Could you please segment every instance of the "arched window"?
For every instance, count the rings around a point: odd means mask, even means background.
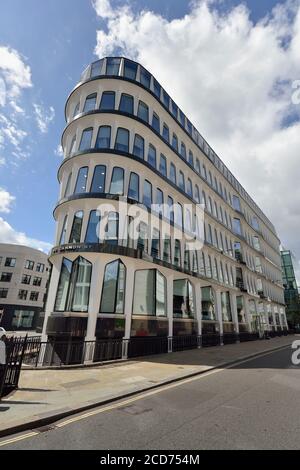
[[[175,222],[179,227],[183,228],[183,212],[181,204],[177,203],[175,205]]]
[[[168,262],[166,263],[171,263],[171,240],[169,235],[166,235],[164,239],[163,252],[163,261]]]
[[[106,170],[106,166],[102,165],[97,165],[94,170],[94,173],[91,188],[91,192],[98,193],[105,193],[105,186]]]
[[[189,157],[188,161],[190,165],[194,166],[194,159],[193,154],[191,150],[189,150]],[[199,165],[199,160],[198,163]],[[197,172],[197,169],[196,170]]]
[[[181,141],[181,146],[180,153],[182,157],[186,160],[186,148],[184,143],[182,142]]]
[[[128,191],[128,197],[136,201],[139,201],[139,177],[136,173],[132,172],[131,171],[129,184]]]
[[[156,168],[156,151],[155,147],[151,144],[149,144],[148,153],[148,162],[152,167]]]
[[[166,316],[166,279],[157,269],[150,269],[148,270],[137,270],[135,273],[134,288],[133,311],[133,315],[158,316]]]
[[[79,151],[82,151],[87,150],[91,148],[91,144],[93,131],[93,128],[88,128],[84,130],[83,130],[80,144],[79,149]]]
[[[79,257],[72,263],[69,259],[63,258],[57,291],[54,310],[58,311],[88,312],[90,286],[92,270],[92,264],[83,257]]]
[[[119,111],[124,112],[129,114],[133,114],[134,105],[134,101],[133,96],[123,93],[122,93],[119,106]]]
[[[174,318],[194,318],[195,316],[194,288],[190,281],[184,279],[182,280],[173,280],[173,314]]]
[[[193,197],[193,192],[191,179],[189,178],[188,177],[187,184],[187,194],[191,197]]]
[[[83,111],[85,113],[95,109],[96,104],[97,94],[95,93],[88,95],[85,101],[85,103]]]
[[[200,163],[197,157],[196,160],[195,169],[199,175],[200,173],[201,175],[200,165]]]
[[[129,131],[126,129],[122,128],[118,128],[116,137],[115,146],[115,150],[117,150],[128,153],[129,151]]]
[[[176,168],[175,166],[171,161],[170,166],[170,181],[175,184],[176,184]]]
[[[144,183],[143,200],[143,204],[147,207],[151,208],[152,200],[152,185],[149,181],[145,180]]]
[[[151,248],[151,256],[154,258],[159,259],[160,257],[160,233],[158,229],[154,228],[152,233]]]
[[[100,313],[115,314],[124,314],[125,294],[126,270],[125,266],[121,260],[115,260],[115,261],[108,263],[105,268],[101,299]]]
[[[111,179],[110,190],[110,194],[123,195],[124,193],[124,169],[119,167],[114,167]]]
[[[103,92],[102,95],[99,109],[102,110],[114,110],[115,108],[115,92],[111,91],[105,91],[107,92]]]
[[[133,149],[133,155],[138,157],[139,158],[144,159],[144,140],[140,135],[136,134],[135,135]]]
[[[69,241],[69,243],[80,243],[81,236],[81,232],[83,219],[83,211],[79,211],[75,213],[74,217],[71,231]]]
[[[196,203],[200,204],[200,193],[198,185],[196,183],[195,187],[195,191],[194,198],[196,202]]]
[[[119,230],[119,214],[116,212],[109,212],[107,220],[107,224],[105,230],[105,239],[107,243],[116,245],[118,244]]]
[[[173,133],[172,142],[172,147],[176,150],[174,151],[178,152],[178,139],[175,133]]]
[[[180,169],[179,173],[179,177],[178,184],[179,188],[183,190],[184,192],[185,190],[185,184],[184,175],[182,171]]]
[[[140,101],[139,100],[137,116],[144,121],[148,123],[149,121],[149,109],[147,105],[144,102]]]
[[[207,206],[206,195],[204,191],[202,191],[202,202],[204,205],[205,209],[207,209]]]
[[[175,222],[174,221],[174,201],[172,197],[168,196],[167,200],[168,208],[168,212],[167,216],[171,223]]]
[[[179,240],[177,239],[175,239],[174,246],[174,265],[177,267],[181,267],[181,245]]]
[[[152,122],[152,127],[156,132],[160,134],[160,120],[158,115],[154,112],[153,111]]]
[[[111,127],[109,126],[101,126],[99,128],[95,145],[96,150],[97,149],[108,149],[110,148],[111,136]]]
[[[164,122],[163,126],[163,130],[162,135],[163,139],[167,141],[169,143],[170,138],[169,133],[169,128]]]
[[[83,167],[79,169],[78,173],[77,180],[74,193],[75,194],[85,193],[86,191],[87,182],[88,174],[88,167]]]
[[[100,226],[101,216],[100,212],[96,210],[92,210],[90,213],[85,239],[85,243],[99,243],[100,239]]]
[[[67,220],[68,216],[66,215],[65,215],[62,227],[61,234],[59,241],[59,245],[61,245],[65,244],[66,240],[66,234]]]
[[[142,221],[139,225],[138,230],[138,235],[137,248],[147,253],[148,252],[149,242],[149,232],[147,224],[143,222]]]
[[[191,270],[190,267],[191,269],[190,262],[190,252],[187,247],[188,246],[185,246],[184,255],[184,268],[186,271],[190,271]]]
[[[162,175],[166,177],[167,177],[167,164],[166,157],[162,154],[160,154],[160,159],[159,170]]]
[[[162,191],[158,188],[156,190],[156,198],[155,203],[157,207],[157,213],[163,215],[163,210],[164,196]]]

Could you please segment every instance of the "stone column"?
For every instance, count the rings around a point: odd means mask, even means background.
[[[198,325],[198,348],[201,348],[202,327],[202,294],[201,285],[199,281],[195,283],[195,303],[196,317]]]
[[[122,358],[127,360],[128,354],[128,345],[130,340],[131,332],[132,307],[133,303],[134,285],[134,277],[135,271],[133,262],[130,262],[126,268],[126,273],[125,296],[125,304],[124,308],[125,324],[125,332],[123,340],[123,345]]]
[[[172,348],[173,328],[173,280],[173,275],[169,275],[168,277],[167,275],[167,307],[168,327],[168,352],[172,352]]]
[[[216,301],[216,308],[217,318],[219,323],[220,335],[220,344],[222,347],[223,343],[223,320],[222,316],[221,297],[221,290],[217,289],[215,289]]]
[[[232,314],[233,321],[235,326],[235,332],[237,336],[236,337],[236,342],[239,343],[239,329],[238,314],[237,310],[236,293],[234,292],[230,292],[230,303]]]
[[[247,296],[243,296],[243,302],[245,310],[245,314],[246,320],[248,324],[250,334],[252,332],[251,323],[251,316],[250,312],[248,299]]]

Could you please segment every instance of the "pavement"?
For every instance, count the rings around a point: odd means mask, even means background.
[[[237,344],[192,350],[153,356],[106,365],[78,369],[32,370],[22,370],[18,389],[9,396],[1,400],[0,407],[0,437],[49,424],[68,416],[115,401],[180,380],[184,378],[196,376],[212,369],[221,369],[240,360],[256,356],[265,352],[287,348],[297,336],[291,335],[286,337],[277,337],[270,340],[261,340]]]

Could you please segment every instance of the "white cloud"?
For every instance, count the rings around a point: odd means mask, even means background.
[[[8,213],[10,212],[12,203],[15,201],[15,197],[10,194],[9,192],[4,189],[0,187],[0,213]]]
[[[35,113],[36,120],[38,127],[42,134],[43,133],[47,133],[50,123],[54,120],[55,116],[55,111],[53,107],[51,106],[47,111],[44,106],[34,103],[33,105]]]
[[[55,155],[59,157],[63,157],[63,150],[61,144],[58,144],[55,150],[54,151]]]
[[[284,245],[293,250],[299,261],[300,257],[299,233],[300,229],[300,188],[299,184],[300,106],[292,103],[292,83],[300,77],[300,2],[292,0],[278,6],[265,18],[254,24],[246,7],[242,4],[222,14],[215,7],[220,3],[209,0],[194,0],[189,12],[183,17],[170,21],[148,10],[134,12],[127,4],[113,9],[109,0],[94,0],[93,4],[97,13],[105,22],[105,30],[98,31],[95,52],[99,57],[116,53],[136,60],[148,68],[166,89],[245,187],[275,225]]]
[[[0,243],[7,243],[18,244],[32,247],[48,253],[53,246],[49,243],[45,242],[32,238],[28,237],[25,233],[16,231],[10,224],[1,217],[0,218]]]
[[[31,71],[29,66],[25,64],[23,59],[17,50],[4,46],[0,46],[0,70],[2,78],[5,82],[6,86],[6,90],[9,98],[17,98],[20,94],[23,89],[28,88],[32,86],[31,75]]]

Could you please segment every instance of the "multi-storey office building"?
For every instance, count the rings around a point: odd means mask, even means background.
[[[67,100],[65,111],[67,124],[62,137],[64,159],[58,171],[61,195],[53,213],[57,222],[56,245],[50,257],[53,268],[44,329],[44,338],[67,338],[91,340],[117,337],[129,340],[129,344],[155,342],[155,338],[169,338],[169,347],[180,342],[178,338],[202,338],[203,343],[215,337],[217,342],[228,341],[237,334],[268,329],[281,329],[286,327],[278,236],[271,223],[157,80],[143,66],[124,58],[104,58],[88,67]],[[204,219],[194,217],[200,204],[203,209]],[[193,237],[203,245],[189,243]],[[151,222],[140,219],[152,215]]]
[[[4,327],[7,331],[24,330],[35,330],[39,315],[44,309],[44,305],[49,275],[49,266],[46,254],[38,250],[25,246],[0,243],[0,326]]]
[[[284,295],[286,306],[286,314],[288,322],[291,327],[299,327],[300,319],[300,297],[297,284],[293,263],[293,256],[291,251],[287,250],[281,251],[282,267],[282,273],[284,289]]]

